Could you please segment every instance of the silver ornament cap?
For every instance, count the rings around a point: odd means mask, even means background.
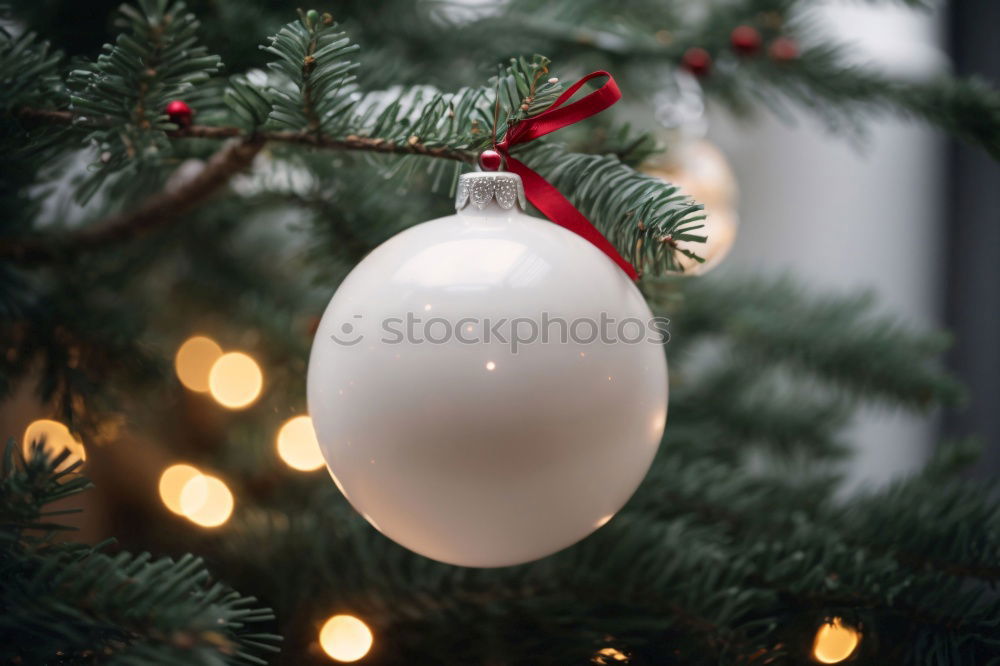
[[[526,201],[522,180],[520,176],[514,173],[503,171],[492,171],[490,172],[472,172],[461,175],[458,182],[455,203],[456,211],[461,211],[471,205],[476,210],[483,210],[494,201],[502,210],[509,210],[517,206],[522,213],[526,210]]]

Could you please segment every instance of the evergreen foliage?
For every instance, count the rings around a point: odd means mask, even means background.
[[[304,410],[303,383],[311,327],[337,282],[364,254],[401,229],[446,213],[455,178],[514,123],[547,108],[574,74],[597,68],[613,71],[630,101],[648,103],[691,45],[707,48],[715,64],[701,84],[709,98],[739,113],[802,108],[822,116],[834,129],[859,130],[873,111],[917,118],[1000,154],[1000,92],[980,82],[947,77],[912,83],[844,62],[844,47],[821,36],[800,0],[735,0],[692,13],[688,2],[512,1],[491,10],[462,12],[438,3],[347,1],[293,18],[282,8],[228,0],[191,3],[205,27],[182,4],[151,0],[121,7],[114,44],[87,46],[38,3],[17,0],[0,35],[0,146],[6,161],[0,188],[0,393],[7,398],[24,382],[86,443],[113,459],[134,443],[120,432],[142,433],[163,456],[224,471],[236,494],[237,512],[228,524],[207,534],[110,483],[101,487],[125,549],[173,554],[162,558],[68,543],[48,506],[84,489],[87,482],[37,451],[25,460],[9,445],[1,470],[0,661],[30,664],[306,664],[327,662],[315,643],[319,625],[336,611],[356,614],[374,629],[376,646],[363,664],[613,664],[619,652],[633,664],[806,664],[816,627],[836,616],[862,631],[859,664],[1000,664],[1000,610],[995,593],[1000,557],[1000,507],[990,490],[962,478],[976,451],[969,441],[943,446],[925,468],[885,488],[843,493],[851,418],[863,407],[926,414],[961,401],[962,391],[937,365],[947,337],[914,332],[875,311],[870,297],[810,297],[789,279],[693,280],[663,276],[679,267],[677,242],[701,238],[701,207],[674,186],[633,170],[654,148],[649,135],[604,117],[517,148],[517,157],[549,179],[645,274],[641,286],[654,309],[671,317],[671,405],[664,446],[638,493],[608,525],[571,549],[535,563],[497,570],[469,570],[430,562],[389,542],[355,514],[322,472],[309,476],[284,470],[273,454],[273,434],[285,417]],[[164,369],[179,342],[197,330],[249,351],[264,365],[268,389],[256,407],[229,420],[207,415]],[[756,26],[767,41],[786,34],[801,42],[799,59],[740,58],[729,49],[729,32],[740,23]],[[197,111],[190,128],[171,123],[163,107],[180,97]]]
[[[94,176],[83,183],[77,195],[84,202],[96,192],[108,174],[118,172],[129,178],[141,177],[143,164],[161,159],[161,155],[170,153],[166,131],[177,128],[167,117],[164,109],[170,100],[189,95],[193,104],[198,104],[198,85],[206,82],[221,69],[219,57],[208,54],[206,48],[197,44],[199,25],[192,14],[184,12],[182,3],[168,5],[168,0],[141,0],[136,8],[126,3],[120,6],[122,31],[114,45],[106,45],[97,60],[69,73],[66,84],[72,92],[70,108],[76,122],[87,125],[89,130],[83,139],[84,144],[94,144],[100,152]]]
[[[256,664],[266,663],[259,655],[275,652],[279,637],[251,629],[254,625],[274,619],[271,610],[255,607],[256,599],[243,596],[212,580],[201,559],[187,554],[176,561],[169,558],[153,559],[147,552],[137,556],[127,552],[109,553],[109,544],[93,547],[56,540],[56,534],[69,528],[51,519],[78,511],[73,509],[49,510],[49,506],[85,490],[90,483],[77,473],[80,463],[67,465],[67,452],[50,459],[37,442],[28,459],[22,458],[13,442],[7,443],[0,469],[0,513],[2,520],[0,563],[0,655],[6,663],[41,664],[77,664],[108,663],[122,666]]]
[[[308,15],[302,13],[299,21],[288,24],[275,36],[265,50],[279,57],[277,61],[270,63],[269,67],[292,83],[294,90],[287,92],[272,88],[273,104],[270,117],[274,125],[295,130],[306,129],[321,135],[330,120],[340,115],[341,107],[351,102],[351,85],[355,79],[352,73],[358,65],[344,58],[360,48],[351,42],[344,32],[337,32],[332,18],[328,13],[319,18],[314,11]]]

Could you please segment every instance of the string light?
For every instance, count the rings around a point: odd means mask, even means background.
[[[610,647],[606,647],[597,651],[592,660],[592,663],[602,665],[617,663],[624,663],[628,661],[628,656],[616,648]]]
[[[62,471],[78,461],[86,461],[86,452],[82,443],[72,435],[67,427],[60,422],[48,419],[38,419],[29,424],[25,430],[23,438],[22,448],[25,458],[30,458],[32,454],[32,443],[37,442],[43,442],[43,449],[50,459],[61,453],[64,449],[69,451],[70,455],[57,467],[57,471]]]
[[[232,409],[241,409],[247,407],[257,399],[263,386],[263,376],[260,368],[253,358],[243,352],[229,352],[219,357],[213,364],[209,373],[209,389],[213,398],[223,406]]]
[[[312,423],[311,417],[302,415],[290,419],[283,424],[278,433],[276,446],[280,457],[291,468],[301,471],[312,471],[318,469],[324,465],[324,461]]]
[[[213,339],[203,336],[191,336],[179,347],[175,357],[175,371],[182,384],[191,391],[206,393],[209,389],[209,374],[213,364],[224,354],[222,349]]]
[[[199,474],[185,483],[180,494],[180,502],[181,514],[193,522],[203,527],[217,527],[225,523],[231,515],[234,507],[234,497],[224,482],[214,476]]]
[[[814,640],[813,655],[816,661],[826,664],[832,664],[839,663],[851,657],[854,653],[860,641],[860,633],[851,627],[845,626],[840,618],[833,618],[829,623],[825,623],[818,629]]]
[[[332,659],[343,662],[352,662],[363,658],[369,651],[373,643],[373,634],[367,625],[359,619],[350,615],[335,615],[328,619],[321,629],[319,635],[320,646]]]
[[[181,493],[188,482],[201,475],[200,471],[191,465],[183,464],[175,464],[165,469],[159,479],[159,494],[165,506],[171,511],[180,515],[184,515],[181,503]]]
[[[191,514],[201,510],[205,505],[208,498],[208,484],[204,474],[199,471],[196,475],[187,480],[183,485],[179,496],[180,514],[187,517]]]

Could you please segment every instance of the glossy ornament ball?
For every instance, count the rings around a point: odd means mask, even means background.
[[[682,57],[681,63],[684,68],[696,77],[702,77],[706,76],[710,73],[712,62],[712,58],[708,51],[700,47],[691,47],[685,51]]]
[[[742,55],[747,56],[757,53],[760,49],[762,42],[762,38],[760,33],[756,28],[746,25],[740,25],[731,32],[730,40],[733,50]]]
[[[769,47],[768,52],[771,58],[778,62],[788,62],[797,59],[799,55],[799,50],[798,43],[793,39],[786,37],[779,37],[773,41]]]
[[[504,172],[463,175],[456,215],[427,222],[400,233],[373,251],[346,278],[327,307],[313,344],[308,373],[308,408],[331,476],[349,501],[376,529],[405,547],[433,559],[464,566],[493,567],[529,562],[567,547],[604,525],[627,501],[645,475],[658,448],[667,414],[667,368],[661,340],[642,295],[624,271],[586,240],[550,222],[525,215],[519,208],[520,179]]]
[[[191,125],[193,117],[193,111],[189,105],[183,101],[179,100],[173,100],[167,104],[165,111],[170,121],[182,128],[186,128]]]

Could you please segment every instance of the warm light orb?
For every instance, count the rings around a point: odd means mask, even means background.
[[[187,480],[182,486],[179,497],[179,513],[186,517],[191,514],[201,510],[205,505],[208,495],[208,485],[205,475],[199,471],[198,473]]]
[[[71,453],[58,467],[56,471],[62,471],[78,461],[86,461],[86,452],[82,443],[73,436],[65,425],[57,421],[46,419],[38,419],[28,425],[24,433],[22,448],[25,458],[30,458],[32,454],[32,443],[44,441],[44,450],[50,458],[54,457],[59,454],[65,449]]]
[[[860,641],[860,634],[853,628],[843,625],[840,618],[835,618],[829,623],[823,624],[817,631],[814,642],[813,655],[816,661],[826,664],[832,664],[841,662],[852,656]]]
[[[260,368],[253,358],[243,352],[230,352],[219,357],[212,366],[209,375],[209,387],[212,397],[223,406],[232,409],[242,409],[253,403],[260,394],[263,384],[263,376]]]
[[[359,660],[368,653],[373,643],[373,634],[366,624],[358,618],[348,615],[335,615],[327,620],[320,631],[319,637],[320,645],[327,654],[335,660],[343,662],[351,662]]]
[[[313,471],[323,466],[324,462],[310,417],[305,415],[292,418],[285,422],[280,429],[277,436],[277,451],[282,460],[291,468],[301,471]]]
[[[225,523],[232,513],[234,506],[234,497],[224,482],[215,477],[207,475],[199,475],[189,480],[183,487],[180,496],[181,513],[191,521],[203,527],[216,527]]]
[[[616,648],[610,647],[606,647],[597,651],[592,660],[592,663],[602,665],[618,663],[624,663],[628,661],[628,656]]]
[[[184,464],[175,464],[165,469],[161,474],[158,487],[161,499],[166,507],[175,514],[185,515],[181,503],[181,494],[187,484],[197,477],[201,476],[201,472],[195,467]]]
[[[209,374],[213,365],[223,354],[222,348],[213,340],[204,336],[194,336],[187,339],[179,348],[175,357],[175,369],[178,377],[182,384],[191,391],[200,392],[207,392],[209,388]]]

